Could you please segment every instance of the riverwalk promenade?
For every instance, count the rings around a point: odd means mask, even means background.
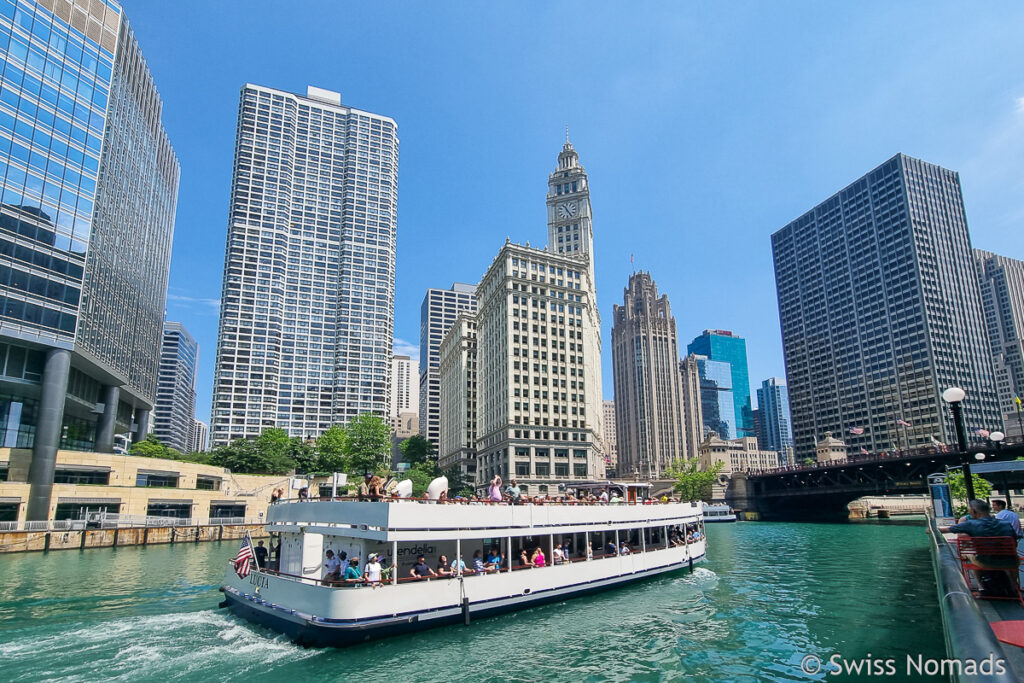
[[[238,539],[248,533],[254,538],[268,536],[262,521],[240,520],[229,523],[205,524],[191,524],[189,520],[152,520],[141,524],[110,522],[101,522],[94,526],[82,521],[65,522],[55,521],[35,523],[22,523],[15,528],[7,530],[0,530],[0,554],[35,551],[73,550],[182,543],[194,543]]]

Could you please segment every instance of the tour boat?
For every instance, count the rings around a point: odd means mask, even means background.
[[[374,501],[338,500],[280,501],[269,508],[267,525],[277,557],[261,566],[250,565],[244,540],[239,562],[228,563],[222,604],[248,620],[271,627],[306,646],[344,646],[377,638],[471,620],[612,588],[649,577],[692,567],[706,556],[702,509],[697,504],[643,500],[641,495],[619,503],[548,502],[520,504],[397,499]],[[369,556],[376,553],[387,567],[379,585],[325,580],[325,554],[328,550],[363,569]],[[435,572],[442,555],[454,569],[451,575],[419,579],[410,573],[420,555]],[[484,559],[497,548],[500,555],[494,567],[474,572],[474,555],[478,550]],[[531,558],[538,546],[544,555],[533,566],[520,564],[523,550]],[[566,550],[567,557],[559,561],[554,547]]]
[[[715,504],[703,503],[703,509],[704,521],[709,523],[716,522],[734,522],[738,520],[734,510],[728,504]]]

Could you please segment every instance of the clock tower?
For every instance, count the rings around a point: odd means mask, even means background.
[[[593,282],[593,248],[592,217],[587,175],[580,163],[577,153],[568,138],[559,156],[557,170],[549,176],[549,185],[547,197],[549,250],[555,253],[585,258]]]

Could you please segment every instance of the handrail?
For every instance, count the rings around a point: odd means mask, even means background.
[[[283,498],[271,501],[271,505],[298,503],[333,502],[362,502],[411,503],[445,505],[471,505],[505,506],[548,505],[555,506],[559,505],[574,506],[639,506],[677,504],[690,504],[697,505],[698,501],[667,500],[663,501],[651,499],[644,501],[620,501],[616,502],[565,500],[528,500],[517,503],[507,500],[498,501],[482,500],[453,499],[441,500],[422,497],[378,497],[374,498],[353,496],[311,496],[304,498]]]
[[[327,588],[351,589],[370,585],[364,578],[361,582],[330,581],[320,578],[296,575],[272,569],[260,567],[260,573],[308,582]],[[593,553],[588,557],[571,558],[558,563],[545,564],[543,567],[515,564],[510,568],[512,572],[529,569],[543,569],[582,562],[601,560],[611,558],[629,556],[620,554]],[[461,576],[457,574],[419,577],[399,576],[396,581],[393,577],[381,580],[380,585],[385,586],[396,584],[419,583],[442,580],[457,580]],[[500,568],[490,570],[476,571],[467,566],[460,578],[504,574],[510,571],[507,559]],[[672,546],[668,548],[660,545],[649,547],[645,550],[635,549],[628,555],[642,555],[647,553],[663,551],[682,546]],[[399,570],[395,564],[390,567],[392,572]],[[228,564],[233,566],[233,560],[228,560]]]
[[[999,674],[994,672],[987,675],[958,675],[953,680],[993,683],[1017,681],[1001,645],[978,606],[960,570],[960,561],[939,530],[933,514],[929,511],[927,518],[928,532],[933,542],[934,568],[945,635],[947,652],[950,658],[964,662],[970,660],[980,662],[991,657],[1002,661],[1005,673]]]

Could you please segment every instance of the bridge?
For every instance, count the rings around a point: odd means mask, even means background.
[[[771,470],[757,473],[734,473],[727,492],[727,502],[736,509],[756,512],[764,519],[826,520],[848,518],[848,503],[865,496],[928,493],[927,476],[963,464],[965,456],[963,452],[924,448],[902,452],[852,457],[846,460]],[[1011,460],[1024,456],[1024,442],[999,448],[975,446],[969,447],[966,455],[972,465],[979,464],[976,454],[985,453],[984,462]],[[994,488],[1024,488],[1024,471],[1007,475],[987,475]]]

